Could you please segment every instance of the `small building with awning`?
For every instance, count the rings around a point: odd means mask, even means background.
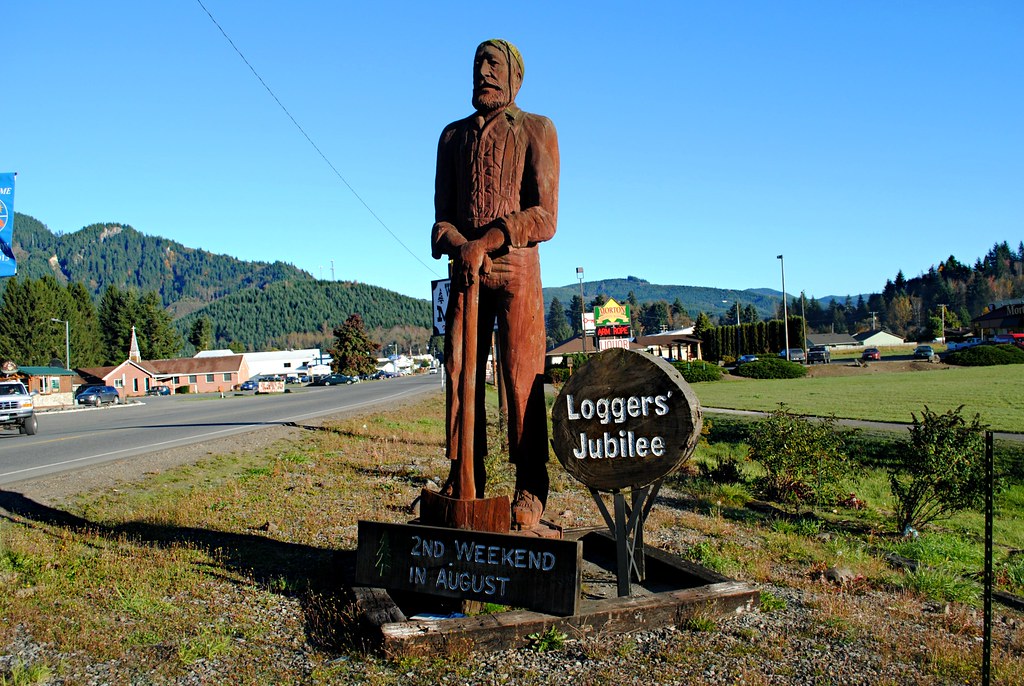
[[[76,373],[63,367],[49,366],[21,366],[19,370],[19,374],[29,392],[35,394],[34,403],[37,408],[56,407],[73,404],[73,387]]]

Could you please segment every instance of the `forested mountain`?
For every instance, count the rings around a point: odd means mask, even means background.
[[[214,347],[244,350],[258,350],[274,347],[302,347],[331,340],[331,332],[352,314],[360,314],[367,329],[384,331],[398,327],[415,327],[423,330],[422,343],[426,344],[431,324],[430,302],[415,299],[375,286],[351,282],[285,281],[258,288],[248,288],[221,299],[176,321],[179,329],[184,335],[201,316],[209,319],[213,328]],[[297,333],[315,334],[307,340],[293,335]]]
[[[638,303],[663,301],[672,304],[678,299],[684,308],[694,318],[699,312],[714,313],[728,312],[738,299],[743,305],[752,305],[763,319],[772,316],[781,301],[781,292],[773,292],[768,289],[738,290],[708,287],[652,284],[641,278],[630,276],[623,279],[612,279],[584,282],[584,296],[588,303],[599,295],[611,297],[624,304],[631,292]],[[544,288],[545,312],[550,306],[552,299],[556,298],[563,303],[568,303],[580,295],[580,290],[578,286],[550,287]]]
[[[59,283],[83,283],[97,302],[108,285],[122,289],[156,293],[172,314],[180,315],[245,288],[260,287],[285,280],[313,282],[313,277],[305,271],[284,263],[251,262],[188,247],[169,239],[144,235],[130,226],[117,223],[92,224],[70,234],[56,235],[35,218],[15,212],[14,249],[20,277],[37,278],[48,275],[55,277]]]
[[[164,238],[144,235],[130,226],[116,223],[94,224],[72,233],[57,236],[35,218],[15,213],[14,247],[18,265],[17,281],[34,284],[31,293],[53,291],[53,286],[34,286],[45,277],[61,285],[78,284],[98,308],[110,294],[155,302],[176,319],[175,327],[184,339],[199,316],[209,319],[213,333],[213,346],[249,350],[326,345],[332,341],[332,331],[354,313],[360,314],[366,325],[386,343],[396,342],[403,351],[417,345],[424,350],[431,330],[429,301],[410,298],[382,288],[361,284],[317,281],[305,271],[284,263],[251,262],[192,248]],[[0,280],[0,294],[7,284]]]

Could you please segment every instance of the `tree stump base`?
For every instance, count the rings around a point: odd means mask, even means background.
[[[500,533],[508,533],[511,528],[511,503],[508,496],[478,499],[456,499],[424,488],[421,493],[419,523],[424,525],[458,529]]]

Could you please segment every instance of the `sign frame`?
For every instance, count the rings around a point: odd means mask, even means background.
[[[582,542],[409,524],[396,524],[359,520],[358,525],[358,542],[355,579],[358,584],[458,599],[475,600],[525,608],[556,615],[578,615],[582,577]]]

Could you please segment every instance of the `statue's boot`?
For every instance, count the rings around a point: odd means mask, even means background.
[[[529,530],[534,528],[539,524],[545,508],[549,487],[549,480],[545,465],[541,465],[540,469],[517,467],[516,487],[511,507],[512,530]]]

